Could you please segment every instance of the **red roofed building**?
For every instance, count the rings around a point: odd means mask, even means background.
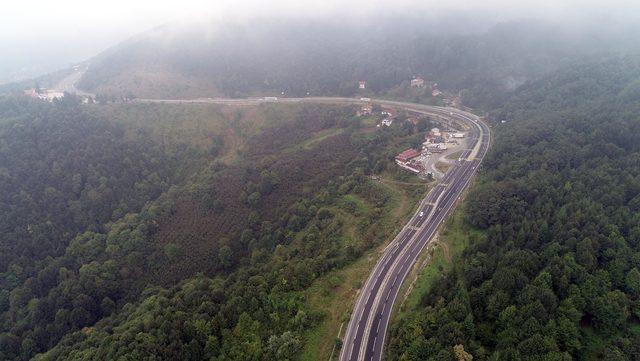
[[[399,154],[395,157],[396,161],[400,162],[405,163],[414,158],[420,155],[420,154],[421,153],[414,149],[408,149]]]

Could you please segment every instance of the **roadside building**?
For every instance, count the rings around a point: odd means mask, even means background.
[[[362,80],[360,80],[359,83],[359,89],[366,89],[366,81]]]
[[[442,95],[442,92],[441,91],[437,89],[433,89],[432,92],[432,96],[435,97]]]
[[[420,77],[417,77],[411,80],[411,87],[414,88],[423,88],[425,83],[424,79]]]
[[[420,152],[414,149],[408,149],[398,154],[395,158],[396,162],[405,163],[409,162],[410,160],[419,156],[420,156]]]

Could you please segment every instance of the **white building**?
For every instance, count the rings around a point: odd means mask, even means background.
[[[413,79],[412,79],[410,83],[411,87],[417,88],[421,88],[424,87],[424,79],[420,77],[418,77]]]
[[[388,118],[386,118],[382,120],[382,125],[389,126],[393,123],[393,120]]]

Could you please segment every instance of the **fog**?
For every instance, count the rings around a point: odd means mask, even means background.
[[[422,19],[426,22],[437,22],[445,18],[456,19],[456,30],[471,29],[482,29],[499,22],[536,18],[577,26],[593,25],[610,27],[635,22],[640,19],[640,6],[632,0],[602,1],[559,0],[519,1],[517,7],[507,0],[462,1],[408,0],[383,1],[379,0],[322,1],[282,0],[271,1],[249,0],[233,0],[210,1],[198,0],[164,1],[142,0],[134,1],[117,0],[98,2],[75,0],[48,1],[33,0],[28,2],[13,1],[3,4],[0,25],[0,83],[19,80],[50,72],[89,58],[103,50],[143,31],[166,23],[189,24],[197,22],[249,21],[255,18],[275,17],[300,19],[322,17],[356,23],[367,19],[391,16],[409,16]]]

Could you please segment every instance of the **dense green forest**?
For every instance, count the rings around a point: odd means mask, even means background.
[[[270,105],[240,108],[193,104],[181,105],[137,104],[81,105],[72,97],[49,104],[18,97],[0,98],[0,160],[2,268],[0,272],[0,360],[124,359],[171,359],[252,360],[294,359],[305,343],[304,333],[322,319],[323,314],[308,305],[301,293],[323,274],[352,262],[368,249],[385,241],[404,219],[387,216],[394,211],[393,192],[384,184],[370,180],[367,174],[385,172],[394,175],[393,158],[397,151],[419,141],[430,120],[422,118],[417,127],[408,121],[376,131],[376,119],[355,118],[356,107],[317,105],[284,106]]]
[[[19,274],[28,274],[35,261],[62,254],[71,239],[80,231],[103,231],[106,223],[117,220],[127,213],[138,211],[145,203],[158,197],[168,186],[182,177],[191,154],[185,151],[172,153],[164,152],[161,146],[146,138],[142,133],[134,139],[127,139],[123,128],[101,120],[86,109],[68,104],[53,106],[33,102],[23,98],[9,98],[0,103],[0,118],[4,119],[0,126],[0,218],[0,272],[6,272],[9,265],[20,268]]]
[[[398,16],[389,18],[353,22],[308,19],[256,20],[249,23],[201,24],[186,28],[167,26],[140,35],[90,60],[90,68],[79,83],[82,88],[99,93],[144,97],[171,98],[279,94],[283,91],[286,96],[329,95],[352,96],[358,94],[358,80],[367,80],[367,90],[363,93],[383,95],[401,88],[409,88],[408,81],[419,75],[453,93],[464,90],[463,95],[467,104],[489,106],[501,103],[507,94],[526,81],[537,78],[559,68],[563,64],[605,50],[637,48],[636,39],[620,35],[613,26],[577,31],[562,25],[536,21],[498,24],[487,29],[461,29],[460,19],[453,18],[443,23],[427,22],[420,18]],[[417,94],[422,101],[430,100],[431,90]]]
[[[495,121],[495,143],[484,165],[480,182],[470,196],[466,209],[467,227],[483,231],[464,252],[451,272],[440,277],[422,297],[421,304],[400,319],[393,329],[387,357],[392,360],[471,360],[527,360],[639,360],[640,353],[640,64],[636,58],[615,58],[596,62],[584,62],[519,89],[513,98],[489,117]]]

